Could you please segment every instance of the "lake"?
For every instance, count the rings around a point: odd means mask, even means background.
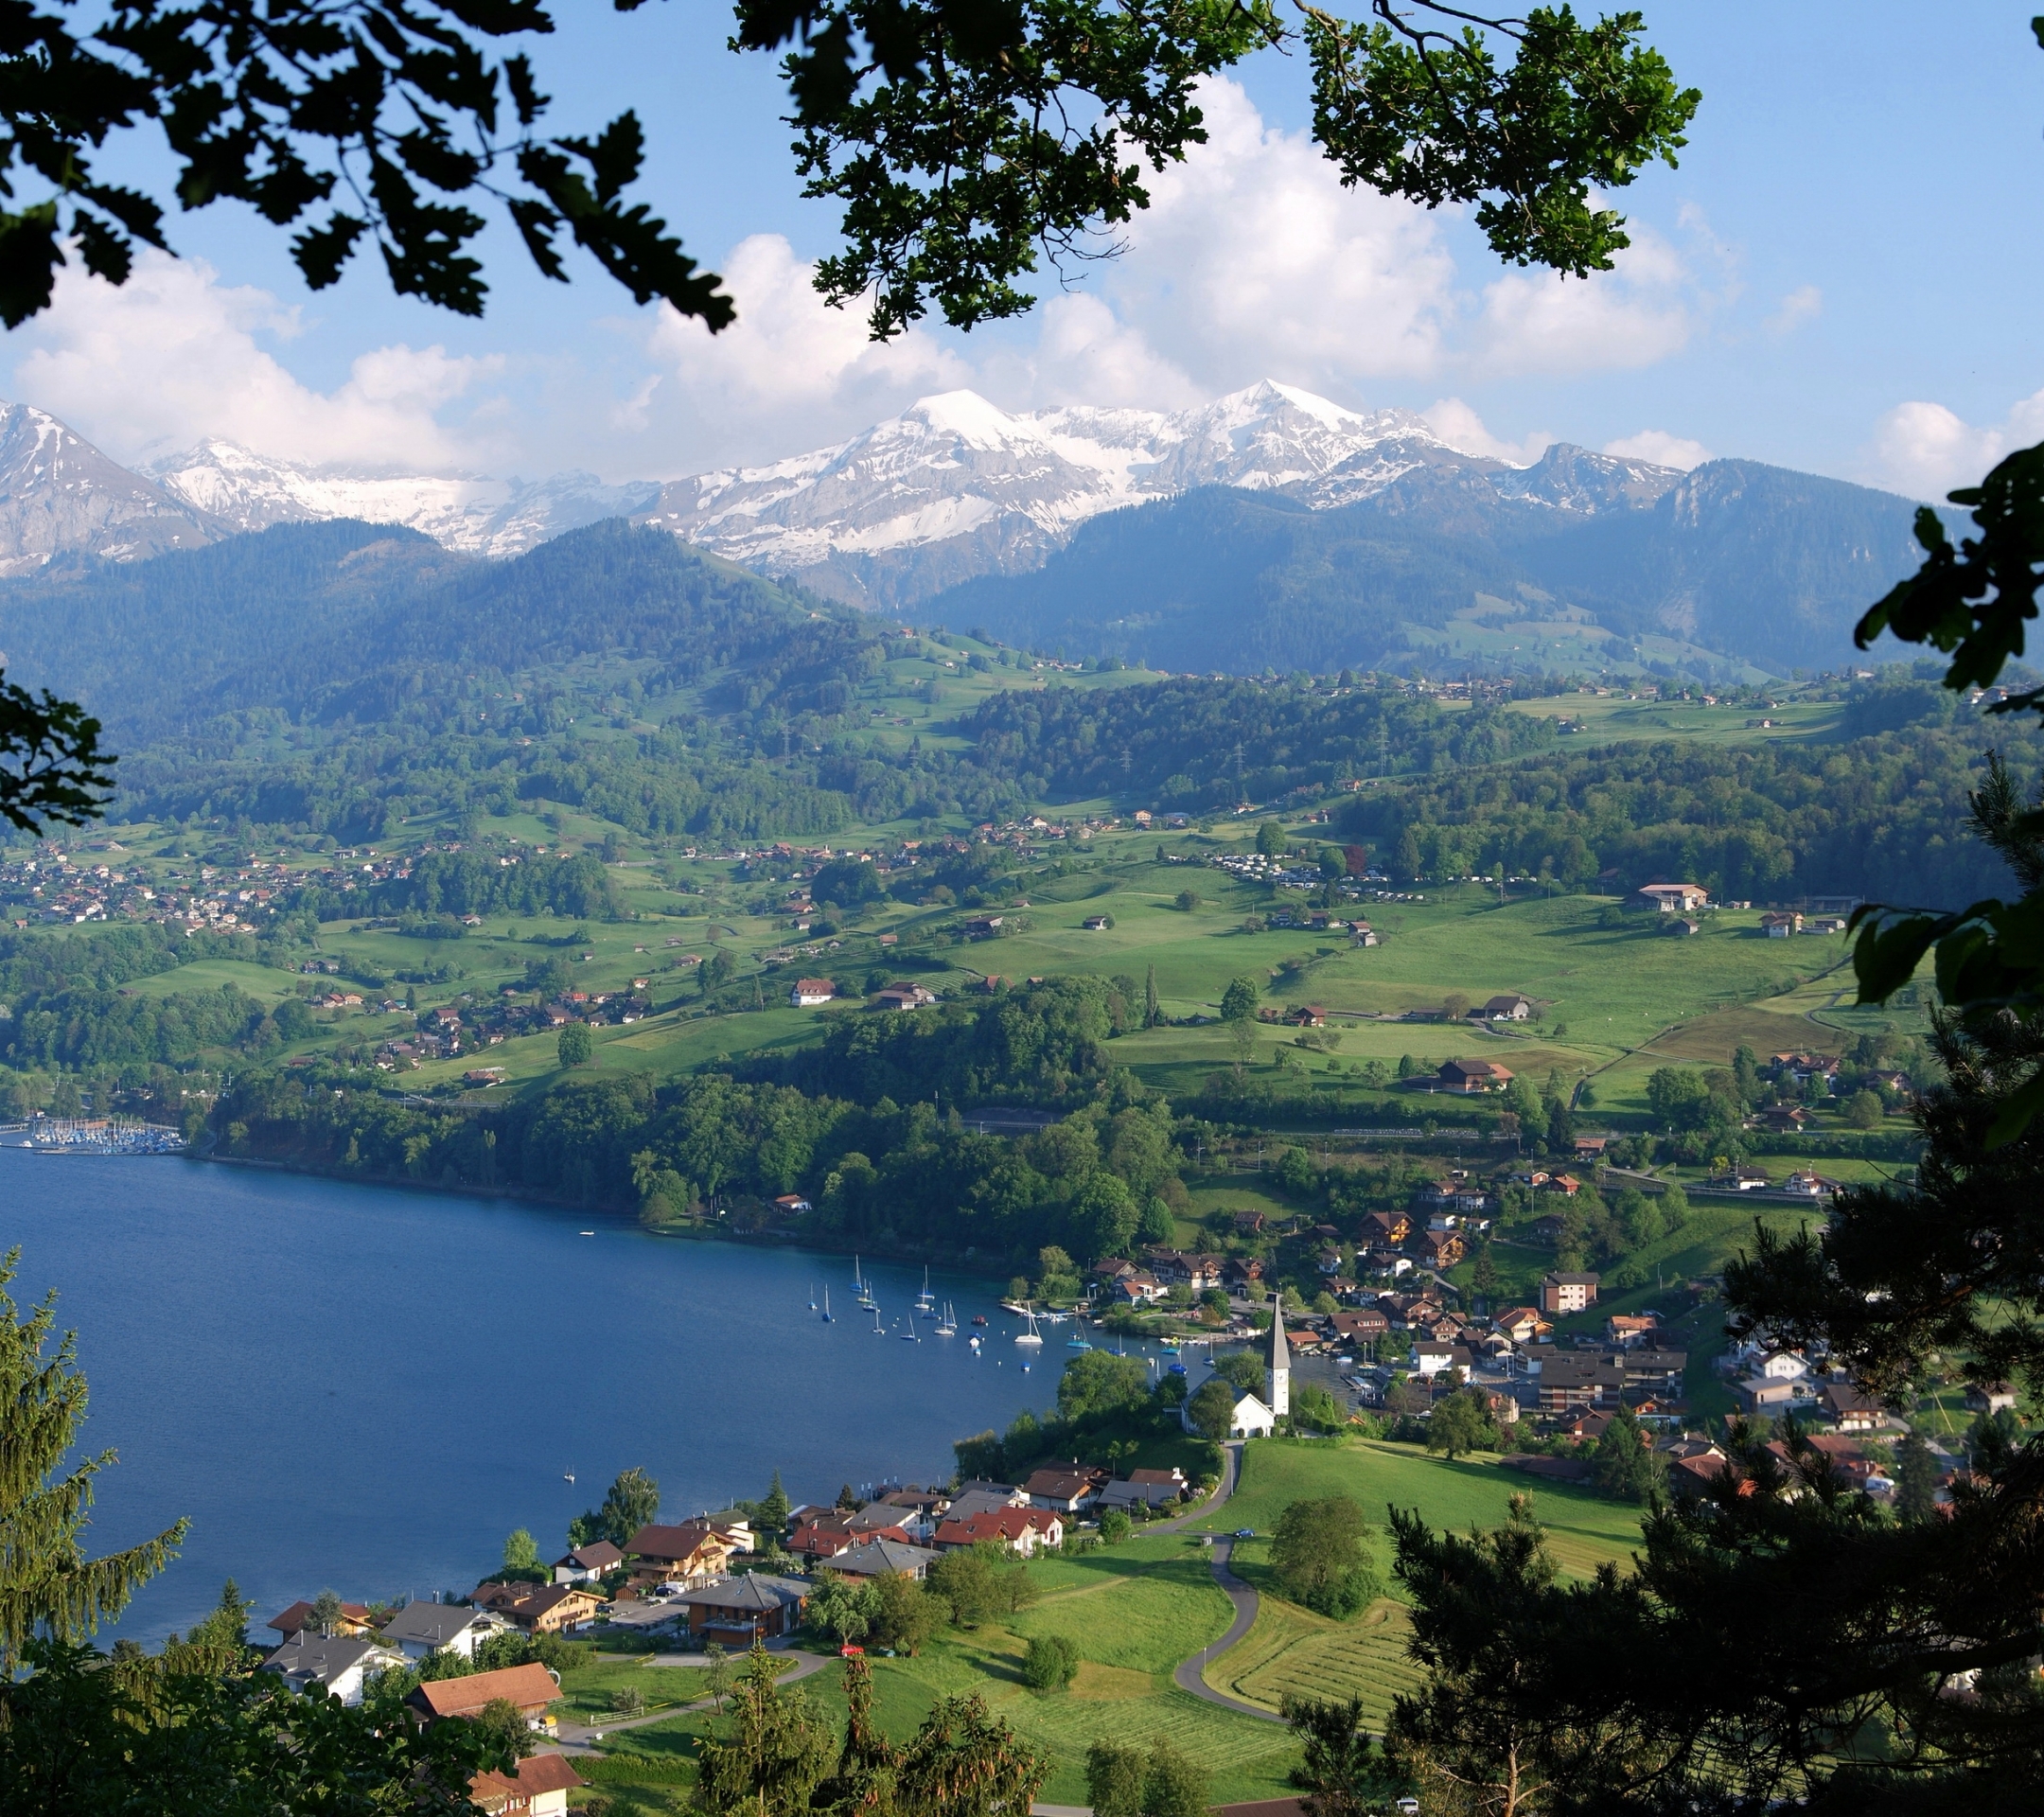
[[[1050,1404],[1066,1352],[1054,1327],[1029,1374],[990,1280],[937,1273],[932,1290],[956,1303],[960,1334],[914,1344],[877,1336],[853,1299],[850,1258],[646,1234],[630,1223],[515,1202],[383,1189],[175,1159],[42,1155],[0,1148],[0,1246],[23,1249],[13,1297],[25,1309],[54,1286],[92,1390],[85,1449],[117,1448],[120,1462],[101,1475],[89,1549],[113,1550],[191,1516],[182,1558],[137,1596],[119,1631],[149,1642],[203,1615],[230,1574],[257,1604],[256,1621],[327,1586],[353,1601],[469,1588],[498,1563],[505,1533],[525,1526],[550,1559],[565,1548],[565,1527],[626,1466],[643,1466],[661,1482],[668,1519],[762,1495],[777,1467],[794,1502],[834,1500],[842,1485],[947,1478],[953,1440]],[[920,1269],[868,1263],[885,1321],[907,1314],[922,1281]],[[827,1326],[808,1307],[826,1283],[838,1319]],[[965,1343],[974,1313],[989,1316],[981,1358]]]

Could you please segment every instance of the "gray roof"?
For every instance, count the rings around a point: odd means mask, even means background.
[[[1016,1506],[1015,1495],[1020,1492],[1001,1486],[986,1489],[976,1488],[961,1493],[948,1505],[944,1518],[955,1520],[968,1519],[978,1513],[997,1511]]]
[[[1274,1371],[1288,1371],[1290,1362],[1289,1348],[1284,1328],[1281,1293],[1274,1291],[1272,1297],[1273,1322],[1268,1359],[1269,1367]]]
[[[867,1576],[879,1576],[900,1571],[919,1577],[939,1556],[934,1550],[885,1538],[878,1538],[837,1554],[820,1561],[823,1567],[831,1570]]]
[[[382,1630],[382,1637],[389,1642],[410,1642],[436,1647],[447,1645],[477,1622],[487,1622],[487,1618],[473,1608],[415,1600],[395,1614]]]
[[[806,1580],[756,1572],[734,1578],[722,1579],[687,1592],[674,1600],[686,1604],[721,1609],[773,1611],[809,1596],[815,1587]]]
[[[274,1670],[286,1675],[329,1685],[372,1655],[387,1651],[377,1640],[346,1636],[323,1636],[303,1629],[263,1662],[263,1669]]]

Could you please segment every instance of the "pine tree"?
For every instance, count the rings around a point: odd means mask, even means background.
[[[862,1653],[845,1658],[843,1685],[850,1717],[835,1774],[820,1790],[817,1803],[844,1817],[883,1817],[894,1808],[894,1775],[900,1755],[873,1718],[870,1663]]]
[[[18,1248],[0,1259],[0,1679],[11,1673],[25,1643],[38,1634],[74,1642],[123,1609],[135,1590],[168,1563],[188,1526],[183,1518],[153,1540],[96,1560],[85,1559],[79,1544],[97,1473],[117,1460],[113,1449],[76,1461],[65,1474],[57,1475],[74,1442],[89,1399],[86,1379],[76,1364],[76,1334],[67,1331],[50,1354],[44,1351],[54,1331],[54,1292],[25,1320],[5,1289],[17,1273]]]
[[[767,1494],[757,1507],[757,1519],[763,1533],[777,1546],[784,1539],[790,1506],[780,1473],[776,1468]]]
[[[743,1681],[732,1698],[734,1731],[729,1739],[705,1739],[699,1750],[698,1799],[712,1812],[747,1812],[751,1817],[791,1817],[809,1810],[813,1792],[830,1771],[831,1734],[802,1690],[784,1690],[776,1684],[776,1662],[755,1642]]]

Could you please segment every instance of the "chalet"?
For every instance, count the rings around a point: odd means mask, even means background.
[[[722,1578],[683,1593],[677,1600],[686,1610],[691,1633],[744,1647],[787,1635],[800,1627],[812,1586],[805,1580],[755,1572],[733,1578]]]
[[[1394,1247],[1405,1242],[1411,1234],[1410,1221],[1405,1211],[1395,1210],[1368,1212],[1364,1221],[1364,1239],[1374,1245]]]
[[[892,983],[874,995],[873,1003],[877,1009],[894,1011],[910,1011],[933,1004],[938,1000],[935,994],[920,983],[909,981]]]
[[[1713,1486],[1729,1466],[1729,1459],[1714,1443],[1700,1439],[1681,1439],[1666,1448],[1669,1460],[1667,1485],[1671,1493],[1677,1496],[1695,1495]]]
[[[592,1619],[605,1599],[581,1584],[543,1584],[517,1583],[482,1585],[471,1598],[479,1608],[485,1609],[531,1634],[573,1632]]]
[[[1415,1343],[1412,1354],[1413,1371],[1424,1378],[1458,1368],[1466,1375],[1474,1363],[1471,1353],[1465,1346],[1433,1338],[1424,1338]]]
[[[836,983],[832,979],[799,979],[790,991],[790,1006],[799,1008],[815,1007],[834,1000],[837,994]]]
[[[1429,1230],[1420,1237],[1418,1246],[1420,1261],[1424,1265],[1444,1270],[1455,1266],[1467,1253],[1467,1246],[1461,1234],[1455,1230]]]
[[[384,1625],[380,1637],[385,1645],[396,1647],[408,1660],[417,1661],[442,1649],[472,1659],[476,1647],[486,1638],[502,1631],[503,1624],[493,1613],[453,1604],[415,1601],[401,1609]]]
[[[1965,1404],[1968,1411],[1991,1415],[2016,1408],[2018,1397],[2012,1385],[2004,1381],[1971,1385],[1965,1390]]]
[[[791,1193],[777,1196],[772,1203],[777,1212],[790,1216],[807,1212],[813,1208],[812,1203],[801,1194]]]
[[[1789,1379],[1754,1375],[1733,1385],[1733,1392],[1743,1411],[1750,1414],[1769,1413],[1789,1406],[1797,1398],[1796,1384]]]
[[[1240,1292],[1246,1292],[1263,1279],[1264,1265],[1260,1260],[1248,1258],[1231,1260],[1225,1265],[1224,1271],[1224,1286]]]
[[[1659,1322],[1658,1315],[1650,1313],[1643,1314],[1612,1314],[1606,1320],[1606,1337],[1608,1342],[1619,1349],[1628,1349],[1650,1343],[1657,1332]]]
[[[1297,1026],[1315,1029],[1326,1027],[1327,1012],[1321,1005],[1299,1005],[1286,1012],[1285,1020]]]
[[[1691,937],[1699,934],[1702,931],[1700,922],[1689,917],[1676,915],[1668,918],[1661,930],[1667,935],[1677,937]]]
[[[361,1705],[368,1680],[388,1669],[401,1668],[407,1663],[403,1653],[366,1637],[343,1634],[323,1636],[303,1626],[263,1662],[261,1669],[281,1675],[296,1691],[317,1689],[351,1707]]]
[[[1602,1159],[1608,1145],[1609,1138],[1602,1136],[1578,1136],[1574,1139],[1573,1152],[1577,1161],[1597,1161]]]
[[[1706,907],[1709,900],[1707,891],[1695,883],[1649,883],[1634,892],[1630,901],[1631,906],[1653,908],[1664,914],[1687,914]]]
[[[1441,1065],[1436,1075],[1436,1089],[1460,1092],[1468,1094],[1506,1089],[1513,1078],[1512,1071],[1497,1063],[1489,1061],[1451,1059]]]
[[[1491,997],[1475,1014],[1481,1020],[1526,1021],[1533,1014],[1533,1007],[1529,999],[1522,995],[1508,994]]]
[[[1539,1190],[1559,1193],[1566,1197],[1575,1197],[1580,1191],[1580,1181],[1570,1173],[1562,1173],[1550,1175],[1540,1184]]]
[[[268,1626],[288,1638],[296,1634],[306,1626],[313,1612],[313,1605],[302,1599],[294,1602],[268,1622]],[[342,1602],[340,1606],[340,1614],[334,1625],[336,1633],[358,1635],[367,1632],[371,1626],[371,1613],[367,1607],[359,1603]]]
[[[963,923],[962,931],[972,937],[987,937],[997,933],[1004,924],[1004,917],[1000,915],[982,915],[969,918]]]
[[[1104,914],[1098,914],[1084,918],[1083,926],[1085,931],[1105,931],[1113,926],[1112,918]]]
[[[1266,1223],[1266,1214],[1259,1209],[1239,1210],[1233,1214],[1233,1226],[1239,1235],[1251,1236],[1261,1232]]]
[[[1107,1471],[1073,1462],[1056,1462],[1033,1473],[1023,1485],[1031,1506],[1067,1515],[1074,1514],[1095,1502],[1112,1474]]]
[[[1168,1289],[1147,1271],[1137,1271],[1119,1278],[1115,1280],[1115,1292],[1120,1299],[1132,1305],[1153,1304],[1166,1297]]]
[[[1763,937],[1784,939],[1788,938],[1801,931],[1804,917],[1796,911],[1769,911],[1761,916],[1759,924]]]
[[[1461,1177],[1449,1176],[1424,1184],[1415,1193],[1414,1209],[1424,1214],[1451,1213],[1460,1215],[1481,1213],[1489,1204],[1489,1194],[1483,1184]]]
[[[640,1527],[630,1538],[624,1548],[631,1565],[634,1580],[642,1583],[661,1582],[697,1583],[724,1575],[732,1547],[730,1541],[700,1521],[667,1526],[652,1524]]]
[[[931,1544],[941,1553],[988,1542],[998,1543],[1019,1557],[1031,1557],[1039,1546],[1054,1551],[1063,1545],[1065,1529],[1063,1517],[1051,1509],[1034,1507],[1026,1508],[1013,1508],[977,1512],[962,1519],[947,1518],[938,1526]]]
[[[507,1773],[486,1772],[474,1775],[469,1782],[469,1801],[488,1817],[566,1817],[568,1792],[588,1784],[575,1771],[566,1755],[558,1753],[537,1754],[517,1762]]]
[[[1595,1303],[1601,1277],[1593,1273],[1570,1273],[1555,1272],[1543,1277],[1541,1287],[1541,1311],[1548,1315],[1563,1315],[1583,1311]]]
[[[1182,1469],[1174,1466],[1168,1469],[1141,1468],[1131,1471],[1127,1482],[1110,1483],[1102,1494],[1102,1505],[1109,1505],[1109,1496],[1113,1497],[1113,1505],[1132,1505],[1138,1500],[1148,1508],[1154,1508],[1183,1497],[1189,1491]]]
[[[416,1717],[426,1723],[451,1718],[475,1719],[492,1702],[508,1701],[531,1727],[537,1728],[544,1724],[548,1705],[561,1695],[558,1684],[546,1667],[531,1663],[511,1667],[423,1683],[404,1700]]]
[[[1869,1396],[1849,1381],[1828,1383],[1820,1398],[1820,1404],[1841,1432],[1864,1432],[1876,1430],[1881,1424],[1885,1410],[1878,1401]]]
[[[1369,1345],[1388,1333],[1390,1321],[1383,1313],[1374,1308],[1366,1308],[1356,1311],[1342,1311],[1331,1314],[1329,1321],[1338,1341]]]
[[[1366,948],[1378,946],[1381,938],[1367,922],[1357,921],[1351,924],[1351,936],[1353,944]]]
[[[1492,1321],[1493,1329],[1515,1344],[1525,1345],[1552,1330],[1551,1325],[1532,1307],[1519,1307],[1498,1315]]]
[[[900,1575],[922,1580],[938,1556],[935,1551],[890,1535],[880,1535],[835,1555],[821,1563],[821,1568],[843,1575],[872,1579]]]
[[[1753,1120],[1756,1126],[1771,1133],[1785,1134],[1801,1130],[1808,1120],[1807,1113],[1801,1105],[1775,1104],[1764,1107]]]

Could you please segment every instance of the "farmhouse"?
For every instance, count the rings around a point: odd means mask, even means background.
[[[422,1684],[404,1700],[417,1717],[427,1722],[456,1717],[474,1719],[491,1702],[501,1699],[511,1703],[533,1728],[542,1726],[548,1705],[561,1694],[555,1679],[544,1667],[531,1663],[517,1667]]]
[[[815,1007],[834,1000],[837,996],[837,986],[832,979],[798,979],[790,993],[790,1005],[799,1008]]]
[[[1637,891],[1630,899],[1632,906],[1651,908],[1665,914],[1688,913],[1708,906],[1708,891],[1695,883],[1649,883]]]
[[[912,981],[903,981],[889,985],[875,995],[873,1001],[876,1008],[884,1010],[903,1011],[918,1009],[938,1001],[935,994],[923,985]]]
[[[807,1581],[762,1573],[753,1573],[734,1578],[723,1578],[683,1593],[677,1600],[686,1609],[691,1633],[720,1639],[730,1637],[748,1648],[755,1640],[769,1640],[791,1632],[799,1626],[812,1587]]]
[[[705,1523],[694,1521],[673,1526],[646,1525],[632,1534],[625,1549],[630,1560],[635,1581],[699,1583],[724,1574],[732,1546],[730,1542]]]
[[[1506,1089],[1513,1078],[1511,1071],[1500,1064],[1489,1061],[1451,1059],[1438,1067],[1436,1089],[1473,1093]]]
[[[587,1785],[562,1753],[539,1754],[519,1761],[508,1773],[486,1772],[476,1775],[469,1782],[469,1800],[489,1817],[566,1817],[568,1791]]]
[[[1528,1019],[1533,1014],[1533,1005],[1524,996],[1515,995],[1493,996],[1475,1013],[1481,1019],[1521,1021]]]
[[[278,1673],[297,1691],[316,1687],[351,1708],[361,1704],[366,1680],[383,1670],[404,1666],[404,1655],[373,1640],[344,1634],[322,1636],[303,1627],[263,1662],[263,1670]]]
[[[1760,918],[1760,927],[1764,937],[1787,939],[1799,932],[1803,924],[1803,915],[1794,911],[1769,911]]]

